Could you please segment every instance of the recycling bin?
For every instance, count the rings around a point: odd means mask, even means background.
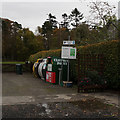
[[[62,59],[58,57],[48,57],[47,60],[47,65],[46,63],[47,68],[46,75],[46,82],[49,82],[53,84],[58,84],[62,86],[63,86],[63,81],[67,81],[67,77],[68,65],[68,60]]]
[[[22,74],[22,64],[16,64],[16,74]]]
[[[35,77],[38,77],[39,75],[38,70],[39,64],[43,61],[42,57],[40,60],[40,58],[36,60],[38,61],[34,63],[33,68],[33,73]]]
[[[45,80],[46,76],[46,65],[47,59],[45,57],[42,62],[39,64],[38,69],[38,74],[40,78],[46,82]]]

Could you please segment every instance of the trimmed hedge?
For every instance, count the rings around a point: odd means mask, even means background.
[[[58,50],[54,50],[42,51],[39,52],[30,56],[29,59],[31,62],[36,62],[38,58],[45,58],[49,56],[53,57],[52,56],[60,57],[61,51],[61,49],[56,49]]]
[[[105,67],[104,72],[104,76],[108,83],[108,87],[110,88],[114,88],[117,89],[120,85],[120,76],[118,72],[120,70],[118,56],[119,56],[118,53],[119,55],[118,49],[119,49],[118,45],[119,41],[117,40],[112,40],[112,41],[97,43],[99,44],[95,44],[82,47],[78,47],[78,53],[87,54],[103,54],[105,58],[104,67]]]
[[[118,54],[119,54],[118,49],[119,47],[118,46],[119,40],[112,40],[112,41],[97,43],[98,44],[93,44],[85,46],[81,46],[77,47],[77,53],[82,54],[103,54],[105,58],[105,60],[104,67],[105,65],[104,75],[105,79],[109,82],[108,83],[109,88],[113,88],[117,89],[120,85],[120,74],[119,76],[118,72],[120,69]],[[41,51],[33,55],[31,55],[29,59],[31,62],[35,62],[38,58],[44,58],[49,56],[53,57],[51,56],[56,56],[60,57],[61,51],[60,49],[56,50],[42,51]],[[70,73],[70,77],[72,81],[77,82],[77,61],[78,59],[74,60],[70,60],[70,68],[71,66]]]

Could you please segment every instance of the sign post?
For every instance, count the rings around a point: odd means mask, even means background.
[[[68,73],[67,81],[69,81],[69,59],[76,59],[76,47],[71,46],[69,45],[75,45],[75,41],[63,41],[63,45],[64,45],[66,46],[62,46],[61,58],[68,59],[68,72],[67,75]],[[68,44],[69,46],[67,46]]]

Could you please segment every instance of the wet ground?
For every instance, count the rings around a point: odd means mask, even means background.
[[[12,105],[3,106],[3,118],[38,118],[116,118],[117,120],[119,112],[117,108],[113,106],[109,105],[107,105],[103,103],[96,99],[90,99],[92,100],[87,99],[87,100],[76,101],[68,102],[62,102],[42,103],[36,104]]]
[[[38,78],[34,78],[32,74],[28,73],[24,73],[23,75],[17,75],[14,73],[3,73],[3,81],[2,86],[3,86],[2,90],[3,94],[2,100],[3,100],[2,106],[2,110],[3,118],[109,118],[119,118],[120,107],[119,106],[119,98],[118,94],[107,91],[103,92],[95,93],[77,93],[77,87],[70,88],[62,87],[58,85],[54,85],[47,83],[46,83]]]

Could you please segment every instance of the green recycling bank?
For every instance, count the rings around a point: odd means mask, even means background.
[[[42,63],[41,61],[38,65],[40,66],[37,67],[38,69],[38,74],[40,75],[42,74],[39,74],[40,71],[41,73],[45,74],[44,79],[43,76],[40,76],[45,82],[48,82],[52,84],[58,84],[62,86],[63,86],[63,81],[67,81],[68,64],[68,60],[59,58],[60,57],[46,57],[48,58],[44,58]],[[44,59],[47,59],[45,63],[44,60]],[[41,69],[38,68],[43,68]],[[44,65],[43,63],[44,61]]]

